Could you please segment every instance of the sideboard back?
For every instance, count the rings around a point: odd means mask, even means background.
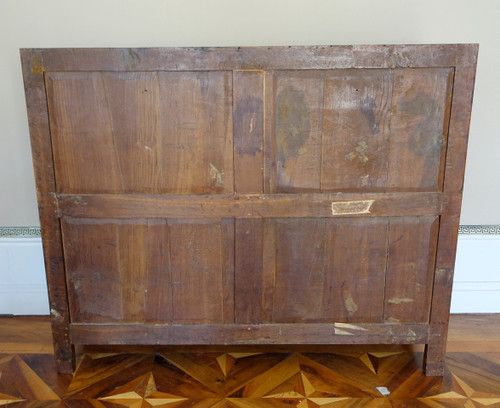
[[[55,343],[60,372],[71,370],[72,344],[303,344],[418,343],[427,344],[426,373],[442,374],[477,49],[477,45],[415,45],[405,46],[104,49],[22,49],[23,66]]]

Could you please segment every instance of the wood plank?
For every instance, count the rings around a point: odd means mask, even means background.
[[[231,82],[232,78],[231,74],[226,72],[159,72],[160,100],[160,125],[162,160],[162,179],[161,190],[166,193],[177,194],[208,194],[229,193],[233,191],[233,154]]]
[[[455,74],[449,136],[448,150],[446,158],[446,169],[443,189],[449,196],[450,205],[442,216],[436,258],[436,275],[434,285],[440,296],[433,298],[430,320],[430,335],[425,355],[425,371],[427,375],[442,375],[444,371],[444,364],[445,348],[448,328],[449,310],[451,299],[451,284],[453,277],[458,235],[459,219],[461,204],[470,117],[478,50],[478,45],[471,45],[459,49]]]
[[[384,319],[389,322],[428,322],[429,318],[432,292],[437,236],[440,220],[436,217],[391,217],[389,223],[389,241],[385,296],[385,304]]]
[[[223,247],[221,227],[217,220],[192,221],[184,220],[169,220],[170,236],[170,255],[172,271],[173,293],[173,322],[178,323],[194,324],[224,323],[224,297],[229,295],[225,290],[224,279],[229,271],[224,269],[227,260],[221,257],[229,252],[223,253]],[[223,244],[230,245],[225,239]]]
[[[388,190],[400,189],[407,190],[441,190],[444,166],[444,156],[448,135],[448,117],[451,98],[451,85],[453,78],[453,69],[449,68],[430,69],[396,69],[394,73],[394,86],[392,102],[391,139],[389,158],[388,180],[387,184]]]
[[[34,158],[33,162],[43,246],[43,253],[48,287],[48,291],[55,356],[58,369],[62,374],[72,372],[74,359],[72,347],[69,338],[69,324],[70,320],[67,295],[61,231],[57,211],[57,202],[54,196],[56,190],[52,148],[50,135],[49,118],[47,107],[47,98],[44,80],[44,62],[42,53],[34,50],[21,50],[23,76],[25,91],[32,153]]]
[[[129,344],[144,345],[207,344],[302,344],[407,344],[422,343],[427,340],[428,332],[426,324],[358,324],[333,323],[299,324],[264,324],[260,325],[224,324],[205,324],[201,325],[191,324],[184,325],[180,324],[116,324],[112,325],[100,324],[71,324],[71,341],[77,344],[107,344],[112,345]]]
[[[72,322],[119,322],[123,319],[122,289],[120,279],[120,242],[118,234],[118,225],[109,221],[102,222],[93,220],[64,218],[62,222],[67,280],[68,284],[69,305]]]
[[[146,317],[145,321],[148,323],[171,322],[172,318],[173,287],[171,262],[170,257],[170,237],[169,228],[166,220],[158,219],[150,219],[148,222],[148,235],[147,239],[148,243],[147,260],[147,290]]]
[[[132,223],[125,223],[117,226],[118,238],[118,261],[119,279],[122,308],[122,322],[141,323],[145,321],[146,309],[147,273],[148,241],[148,226],[146,220],[137,220],[137,222]]]
[[[264,73],[259,71],[233,71],[233,78],[234,151],[235,193],[263,193],[263,148],[264,116]]]
[[[264,132],[263,136],[264,148],[264,193],[268,194],[277,192],[277,175],[276,150],[277,152],[276,139],[274,134],[275,124],[275,119],[274,100],[275,90],[274,71],[264,71]]]
[[[53,148],[55,174],[57,191],[65,193],[118,193],[123,192],[123,180],[118,160],[114,133],[111,121],[108,98],[104,85],[102,74],[98,72],[76,73],[56,72],[58,73],[46,73],[47,102],[50,115],[50,129]]]
[[[262,313],[263,246],[263,227],[264,221],[260,218],[252,218],[248,219],[235,219],[235,273],[234,277],[235,283],[234,291],[235,303],[235,322],[240,324],[245,323],[261,323]]]
[[[321,166],[321,153],[323,118],[323,101],[324,75],[322,71],[275,71],[274,84],[274,135],[276,146],[277,193],[303,192],[320,192]]]
[[[318,322],[323,321],[323,296],[325,276],[327,268],[326,251],[326,237],[327,229],[325,219],[300,219],[290,218],[275,220],[277,229],[275,247],[268,250],[276,252],[276,269],[273,284],[273,323],[289,323]]]
[[[489,352],[500,351],[500,314],[478,314],[474,315],[452,314],[449,320],[448,342],[447,351],[452,352],[461,352],[465,351],[472,352]],[[52,334],[50,316],[0,316],[0,353],[36,353],[49,354],[53,353],[52,340]],[[216,351],[235,352],[241,352],[262,351],[262,348],[254,348],[260,346],[220,346],[216,349],[212,347],[197,348],[191,345],[181,350],[197,352],[202,350],[206,352]],[[327,345],[322,347],[314,346],[295,346],[287,345],[279,349],[274,346],[265,349],[271,351],[289,351],[293,350],[302,351],[307,350],[321,352],[330,352],[331,348]],[[117,350],[116,345],[112,349]],[[152,351],[157,350],[156,346]],[[374,348],[373,344],[370,349]]]
[[[330,220],[326,238],[325,253],[327,264],[324,278],[322,314],[328,321],[362,323],[381,323],[383,319],[388,237],[388,218],[372,217],[374,218],[347,218]]]
[[[390,116],[393,74],[391,70],[354,70],[328,71],[325,79],[324,116],[322,152],[322,174],[321,187],[322,191],[384,191],[387,183],[387,172],[390,131]]]
[[[222,287],[223,319],[224,323],[235,323],[235,219],[223,219],[220,223],[220,263],[222,279]]]
[[[261,323],[269,323],[274,321],[274,291],[277,269],[277,255],[276,251],[277,245],[277,227],[276,220],[267,218],[263,220],[263,249],[262,272],[262,283],[261,318]]]
[[[277,323],[320,322],[350,322],[379,323],[383,321],[385,272],[388,236],[388,222],[386,218],[350,218],[331,220],[303,218],[299,219],[275,219],[277,225],[276,254],[276,271],[273,283],[274,287],[273,322]]]
[[[117,158],[121,172],[124,193],[160,193],[161,168],[161,139],[158,131],[159,97],[159,87],[157,74],[153,72],[140,72],[112,73],[103,73],[103,81],[109,108],[111,124],[113,131]]]
[[[135,70],[148,71],[165,70],[169,71],[255,69],[263,70],[284,69],[324,69],[369,68],[424,67],[447,67],[455,65],[457,56],[463,50],[474,46],[474,44],[440,44],[436,45],[375,45],[311,46],[269,47],[155,48],[139,48],[41,49],[36,51],[42,53],[46,71],[126,71]]]
[[[125,196],[111,195],[58,195],[59,212],[64,216],[98,218],[129,218],[133,217],[148,218],[190,218],[197,219],[235,217],[240,218],[254,218],[258,217],[271,218],[287,217],[291,214],[297,217],[311,217],[376,216],[436,215],[441,214],[447,205],[442,194],[437,192],[429,193],[409,193],[375,194],[288,194],[256,195],[184,195],[129,195]]]

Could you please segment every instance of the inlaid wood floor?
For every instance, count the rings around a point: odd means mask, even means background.
[[[448,347],[446,376],[442,377],[425,377],[422,371],[422,353],[419,347],[386,347],[378,346],[317,348],[311,347],[281,348],[206,348],[202,349],[184,348],[153,349],[141,348],[83,348],[78,350],[78,367],[74,375],[57,375],[51,350],[49,325],[46,318],[0,318],[0,405],[23,408],[56,407],[80,408],[87,407],[101,408],[200,407],[370,407],[500,407],[500,315],[483,316],[452,316]]]

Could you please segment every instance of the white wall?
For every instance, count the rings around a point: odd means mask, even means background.
[[[335,44],[480,42],[479,62],[470,138],[469,158],[466,170],[462,224],[500,224],[500,213],[497,208],[500,201],[500,161],[497,157],[500,150],[500,124],[498,120],[500,85],[497,74],[500,63],[500,0],[344,0],[340,1],[330,0],[133,0],[0,0],[0,198],[0,226],[38,225],[25,106],[18,50],[25,47],[91,47],[300,45]]]
[[[19,48],[48,47],[231,46],[402,43],[438,43],[479,42],[480,46],[478,70],[472,118],[461,224],[500,224],[500,159],[500,131],[499,110],[500,81],[496,78],[500,63],[500,0],[302,0],[0,0],[0,226],[38,226],[38,218],[19,54]],[[500,313],[499,235],[495,235],[494,242],[462,240],[467,248],[476,247],[458,265],[454,296],[454,311],[480,311],[484,304]],[[45,313],[46,297],[39,244],[19,241],[10,242],[2,241],[1,245],[22,245],[22,252],[0,252],[0,299],[14,299],[21,308],[12,313]],[[21,309],[25,298],[38,302],[35,310]],[[22,269],[13,269],[13,259],[20,256]],[[9,313],[4,304],[0,304],[0,313]]]

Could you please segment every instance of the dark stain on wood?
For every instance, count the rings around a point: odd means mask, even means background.
[[[377,125],[375,121],[375,114],[374,110],[376,107],[376,103],[374,98],[370,96],[366,96],[360,103],[360,109],[363,114],[368,121],[368,125],[370,129],[373,134],[377,134],[379,130]]]
[[[262,141],[263,123],[261,118],[263,111],[263,103],[262,99],[249,96],[237,102],[234,114],[234,128],[239,129],[246,130],[246,138],[234,137],[235,150],[241,154],[246,154],[254,156],[258,153],[262,152]]]
[[[310,119],[310,112],[303,91],[291,87],[287,87],[278,95],[276,103],[276,122],[275,128],[277,143],[277,152],[279,161],[283,165],[288,158],[298,156],[301,148],[309,137],[311,128]]]
[[[415,115],[422,116],[422,119],[417,127],[412,133],[408,141],[408,148],[418,156],[425,156],[435,152],[439,152],[444,142],[444,137],[439,129],[436,129],[436,123],[439,123],[439,108],[437,102],[428,95],[424,93],[420,93],[408,100],[404,100],[400,105],[400,109],[411,115]]]

